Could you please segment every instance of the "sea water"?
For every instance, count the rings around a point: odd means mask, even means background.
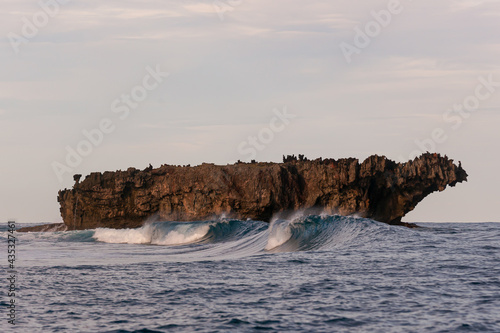
[[[259,331],[280,332],[500,332],[500,223],[420,223],[417,229],[389,225],[363,218],[320,215],[298,215],[286,220],[275,220],[271,223],[225,219],[194,222],[154,222],[137,229],[101,229],[78,231],[33,233],[16,233],[16,326],[8,323],[8,274],[5,268],[2,292],[2,331],[35,332],[249,332]],[[5,222],[0,233],[4,249],[1,253],[2,267],[7,268],[7,226]]]

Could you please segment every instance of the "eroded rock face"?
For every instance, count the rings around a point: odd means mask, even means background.
[[[403,216],[414,208],[424,197],[435,191],[443,191],[447,185],[453,186],[458,182],[466,181],[467,173],[445,156],[427,153],[407,163],[396,163],[382,156],[372,155],[361,163],[353,158],[335,160],[331,159],[319,159],[310,161],[305,159],[285,158],[286,163],[241,163],[223,166],[208,164],[192,167],[187,167],[165,165],[155,169],[150,167],[141,171],[133,168],[124,171],[92,173],[82,181],[78,179],[72,189],[59,191],[58,199],[63,220],[69,229],[86,229],[99,227],[120,228],[140,227],[148,218],[154,217],[164,220],[189,221],[202,220],[223,214],[229,217],[268,221],[277,213],[284,213],[304,209],[314,209],[344,215],[354,214],[392,224],[400,224]]]

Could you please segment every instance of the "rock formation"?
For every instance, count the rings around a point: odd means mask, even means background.
[[[275,214],[295,211],[301,209],[315,209],[343,215],[355,214],[391,224],[401,224],[401,218],[429,194],[435,191],[443,191],[447,185],[453,186],[458,182],[466,181],[467,174],[460,165],[455,165],[452,160],[437,154],[428,153],[405,163],[396,163],[383,156],[372,155],[361,163],[356,158],[307,160],[302,154],[298,160],[295,156],[283,157],[283,163],[239,163],[222,166],[205,163],[195,167],[164,165],[155,169],[149,167],[143,170],[130,168],[126,171],[92,173],[82,181],[76,176],[73,189],[59,191],[58,198],[63,219],[68,229],[86,229],[99,227],[120,228],[140,227],[148,218],[182,221],[203,220],[224,214],[229,217],[269,221]]]

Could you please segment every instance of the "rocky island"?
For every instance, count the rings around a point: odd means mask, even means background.
[[[230,165],[203,164],[198,166],[181,166],[163,165],[158,168],[149,167],[143,170],[133,168],[123,171],[92,173],[80,182],[80,175],[76,175],[73,188],[59,191],[58,200],[65,230],[78,230],[102,227],[113,228],[138,228],[149,218],[180,221],[204,220],[223,215],[235,218],[269,221],[273,216],[302,209],[314,209],[336,214],[347,215],[355,214],[391,224],[403,224],[400,219],[429,194],[467,180],[467,174],[460,164],[456,165],[449,157],[428,153],[405,163],[397,163],[382,156],[372,155],[360,163],[356,158],[307,160],[303,155],[283,157],[283,163],[244,163],[240,162]]]

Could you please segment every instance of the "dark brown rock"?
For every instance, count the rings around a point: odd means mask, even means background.
[[[194,167],[187,167],[165,165],[155,169],[149,167],[141,171],[131,167],[126,171],[91,173],[82,182],[77,181],[72,189],[59,191],[58,199],[63,220],[69,229],[83,229],[100,227],[121,228],[140,227],[146,219],[153,217],[164,220],[190,221],[206,219],[223,214],[236,218],[269,221],[273,215],[303,209],[315,209],[343,215],[357,214],[361,216],[392,224],[401,224],[401,218],[429,194],[435,191],[443,191],[447,185],[453,186],[458,182],[466,181],[467,173],[445,156],[427,153],[407,163],[396,163],[382,156],[373,155],[361,163],[356,158],[308,160],[304,158],[284,157],[285,163],[241,163],[223,166],[205,163]]]

